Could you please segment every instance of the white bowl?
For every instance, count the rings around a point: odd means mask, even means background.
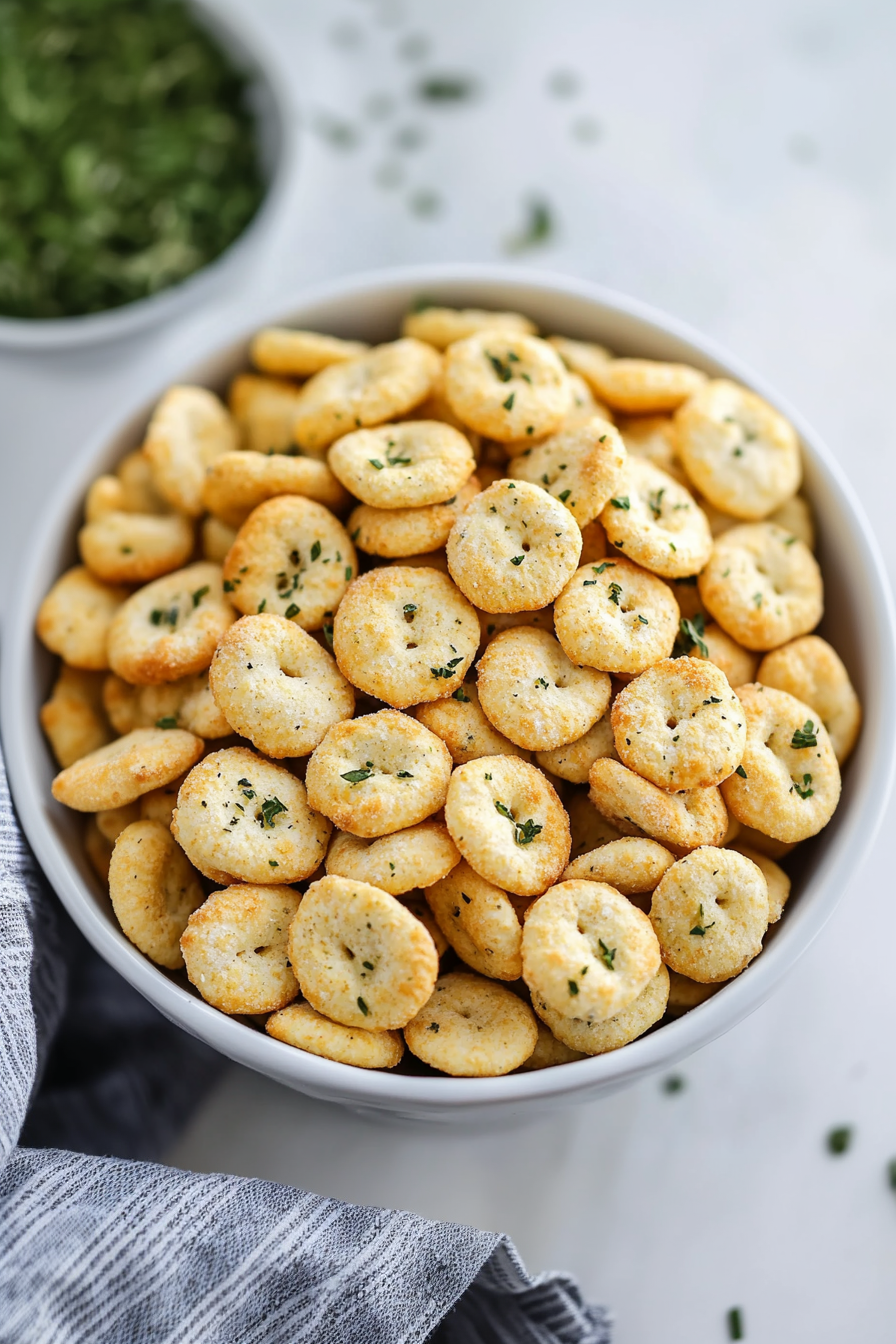
[[[296,160],[295,118],[289,92],[274,61],[266,53],[251,22],[236,11],[224,13],[215,0],[187,0],[199,24],[207,30],[249,82],[246,94],[256,119],[259,161],[267,189],[256,213],[244,229],[219,256],[183,280],[147,297],[105,311],[56,319],[29,319],[0,316],[0,347],[41,350],[83,346],[126,337],[196,306],[229,281],[234,281],[240,268],[256,253],[277,222]]]
[[[816,434],[772,390],[709,340],[641,304],[577,280],[508,267],[458,265],[394,270],[342,280],[248,316],[240,330],[218,338],[191,369],[156,369],[147,376],[146,396],[78,453],[72,470],[46,509],[16,577],[15,598],[4,632],[2,679],[2,732],[13,795],[24,829],[43,868],[75,922],[100,954],[166,1016],[232,1059],[309,1095],[363,1109],[434,1121],[534,1115],[572,1102],[589,1100],[671,1066],[739,1022],[766,999],[824,925],[866,854],[884,813],[896,758],[896,656],[892,604],[880,556],[849,483]],[[476,1081],[359,1070],[295,1050],[209,1007],[179,978],[155,967],[122,935],[82,850],[81,819],[52,801],[49,785],[56,769],[38,723],[38,711],[52,681],[54,662],[33,636],[35,612],[53,580],[75,557],[74,539],[88,483],[137,444],[153,403],[173,378],[204,382],[219,390],[246,361],[248,337],[262,323],[281,322],[374,340],[391,339],[407,306],[421,294],[441,302],[523,310],[544,329],[601,341],[617,351],[688,362],[748,384],[782,409],[798,427],[806,455],[806,486],[817,517],[828,607],[822,627],[843,657],[864,703],[865,719],[861,741],[845,772],[842,802],[829,828],[800,849],[793,864],[794,895],[759,959],[702,1006],[616,1052],[539,1072]]]

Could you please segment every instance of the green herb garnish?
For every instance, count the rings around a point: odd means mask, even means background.
[[[462,685],[452,693],[452,698],[463,703],[471,703],[471,699],[466,693]]]
[[[290,619],[300,613],[300,607],[294,603],[291,603],[287,608],[285,614],[285,618]]]
[[[630,510],[630,498],[627,496],[622,496],[618,497],[613,497],[610,502],[616,508],[625,511]]]
[[[617,948],[610,949],[601,938],[599,940],[600,954],[601,958],[608,970],[615,970],[614,961]]]
[[[264,828],[272,828],[277,815],[288,812],[287,808],[275,795],[262,803],[261,808],[261,823]]]
[[[369,1009],[364,999],[360,995],[357,999],[358,1006],[362,1013],[365,1017],[369,1015]]]
[[[748,779],[747,773],[742,765],[739,765],[736,769],[734,773],[744,779]]]
[[[476,89],[475,81],[471,78],[463,75],[438,74],[428,76],[419,83],[416,91],[417,97],[424,101],[442,104],[465,101],[474,96]]]
[[[593,573],[600,575],[607,569],[612,567],[616,567],[616,562],[608,562],[606,561],[596,566],[592,566]]]
[[[696,646],[703,658],[708,658],[708,647],[704,639],[705,631],[705,619],[702,613],[696,613],[693,618],[680,618],[679,633],[676,638],[672,653],[673,658],[688,656]]]
[[[503,408],[508,412],[512,410],[516,393],[511,392],[502,404]]]
[[[690,930],[690,935],[703,937],[708,929],[714,927],[715,920],[709,923],[705,923],[705,919],[703,906],[701,903],[698,908],[698,920],[694,927]]]
[[[221,254],[249,223],[264,195],[252,115],[246,97],[248,83],[188,6],[180,3],[124,3],[114,0],[9,0],[2,7],[0,46],[0,141],[3,147],[0,313],[23,319],[60,318],[117,308],[176,284]]]
[[[814,795],[814,789],[811,787],[812,777],[811,773],[805,773],[801,784],[795,781],[791,788],[795,790],[801,799],[805,800]]]
[[[614,582],[610,584],[608,596],[610,601],[619,607],[619,600],[622,594],[622,587],[617,583]]]
[[[833,1155],[844,1155],[851,1145],[853,1137],[853,1130],[851,1126],[846,1125],[837,1127],[828,1132],[826,1139],[827,1150]]]
[[[816,729],[812,720],[807,720],[802,729],[798,729],[794,731],[791,742],[791,746],[796,749],[803,749],[818,746],[817,742]]]
[[[515,557],[511,558],[510,563],[518,567],[523,561],[525,557],[524,555],[520,555]]]
[[[544,199],[533,199],[527,205],[527,219],[522,229],[508,240],[506,245],[508,251],[517,252],[546,243],[550,239],[555,227],[551,207]]]
[[[320,557],[322,548],[319,540],[315,540],[311,547],[310,558],[311,562],[315,561]]]
[[[359,768],[345,773],[340,776],[352,785],[358,784],[367,780],[373,775],[374,770],[366,768]]]
[[[732,1341],[739,1341],[744,1339],[744,1329],[743,1325],[742,1312],[739,1307],[731,1307],[727,1314],[727,1319],[729,1338]]]
[[[155,726],[161,729],[173,729],[177,728],[178,721],[176,716],[167,715],[162,717],[157,720]]]
[[[192,601],[194,610],[199,605],[202,599],[210,590],[209,585],[204,585],[192,593]]]
[[[569,992],[571,996],[577,996],[579,992],[579,988],[577,982],[571,978],[568,983]]]

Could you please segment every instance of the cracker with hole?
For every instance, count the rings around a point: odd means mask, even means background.
[[[556,792],[544,774],[535,767],[513,756],[499,756],[478,758],[453,770],[445,804],[445,822],[462,856],[478,874],[504,890],[520,896],[538,896],[560,876],[568,861],[570,849],[569,820]]]
[[[499,480],[476,496],[454,524],[446,545],[450,574],[461,591],[478,609],[490,613],[531,612],[552,603],[575,572],[581,551],[581,532],[566,507],[540,487],[524,481]]]
[[[339,829],[364,838],[386,835],[424,821],[444,806],[451,769],[451,758],[442,740],[416,720],[389,708],[333,726],[309,760],[306,777],[310,805],[332,820]]]
[[[209,754],[190,772],[180,790],[171,825],[172,833],[196,868],[213,881],[278,885],[300,881],[312,875],[324,859],[331,831],[330,822],[309,806],[305,785],[288,770],[244,747],[229,747]]]
[[[227,1014],[258,1014],[281,1010],[298,996],[298,984],[287,955],[287,932],[303,897],[289,886],[242,883],[214,893],[190,916],[180,942],[188,977],[205,1001]]]
[[[407,1024],[430,996],[438,974],[438,958],[432,939],[421,923],[395,898],[377,887],[336,876],[327,876],[309,885],[289,932],[289,956],[303,994],[319,1013],[346,1026],[371,1030],[395,1030]]]
[[[478,649],[480,633],[478,615],[450,578],[431,568],[391,566],[374,569],[353,582],[336,613],[333,629],[333,650],[341,672],[358,688],[398,709],[448,696],[461,685]]]
[[[431,997],[405,1029],[405,1040],[412,1053],[435,1069],[455,1077],[494,1077],[506,1074],[521,1066],[534,1050],[537,1040],[536,1020],[531,1008],[506,987],[466,972],[452,972],[439,978]]]

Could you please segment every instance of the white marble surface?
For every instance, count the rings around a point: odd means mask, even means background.
[[[453,0],[227,0],[250,13],[294,84],[296,113],[306,127],[288,221],[239,289],[180,327],[103,349],[42,357],[0,352],[0,429],[5,477],[0,510],[0,564],[14,584],[17,556],[50,481],[91,430],[136,388],[159,351],[189,350],[197,335],[247,299],[356,269],[408,260],[500,258],[532,195],[548,198],[559,222],[555,237],[525,260],[600,280],[682,315],[748,358],[813,420],[849,468],[894,573],[896,566],[891,364],[896,350],[896,82],[896,9],[884,0],[631,0],[624,6],[589,0]],[[617,1344],[713,1344],[726,1338],[725,1311],[739,1303],[750,1341],[888,1344],[896,1330],[896,1193],[888,1190],[884,1166],[896,1152],[896,1078],[892,1047],[896,994],[891,952],[896,936],[888,833],[858,871],[838,914],[776,997],[745,1024],[685,1065],[686,1089],[672,1097],[654,1082],[523,1130],[482,1135],[388,1128],[303,1099],[246,1072],[232,1069],[169,1158],[176,1164],[280,1179],[348,1199],[402,1207],[510,1232],[533,1270],[565,1266],[618,1314]],[[472,72],[481,83],[477,101],[457,107],[423,108],[408,95],[421,71]],[[825,1133],[838,1122],[855,1125],[854,1147],[840,1159],[825,1152]],[[357,144],[340,150],[316,129],[327,116],[356,128]],[[578,75],[575,97],[550,96],[547,77],[560,69]],[[365,110],[372,95],[387,95],[395,105],[377,121]],[[600,133],[590,143],[574,137],[573,124],[589,117]],[[413,209],[431,191],[443,204],[431,217]],[[423,132],[418,148],[397,145],[404,127]]]

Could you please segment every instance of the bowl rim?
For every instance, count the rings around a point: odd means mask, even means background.
[[[196,11],[196,20],[236,64],[235,51],[239,51],[250,86],[262,86],[268,98],[275,130],[276,154],[266,176],[264,193],[254,216],[220,254],[183,279],[145,297],[99,312],[56,318],[18,318],[0,314],[0,349],[38,351],[78,348],[126,337],[174,316],[195,303],[202,303],[256,251],[276,224],[297,166],[297,115],[293,96],[281,67],[266,46],[247,9],[246,14],[210,0],[184,0],[190,9]]]
[[[866,771],[856,785],[863,806],[852,809],[850,843],[841,843],[812,880],[812,897],[802,900],[761,955],[718,996],[620,1050],[551,1069],[477,1079],[408,1076],[356,1068],[299,1051],[224,1015],[176,984],[139,952],[97,907],[50,822],[52,808],[28,760],[24,714],[35,611],[44,593],[37,588],[41,558],[70,521],[87,473],[118,434],[184,370],[183,352],[157,365],[145,391],[108,416],[88,442],[77,451],[35,529],[19,570],[20,581],[4,623],[4,655],[0,672],[0,727],[12,795],[23,829],[41,866],[76,924],[98,952],[168,1018],[239,1063],[302,1090],[348,1104],[387,1110],[429,1108],[450,1118],[450,1112],[564,1099],[622,1086],[661,1068],[668,1068],[736,1025],[765,1001],[828,921],[881,825],[896,769],[896,714],[880,712],[864,726],[873,743]],[[209,333],[191,361],[194,370],[250,336],[261,325],[292,320],[316,306],[366,296],[388,301],[398,291],[474,290],[479,286],[516,288],[575,299],[654,328],[657,334],[686,342],[700,357],[757,391],[791,419],[815,463],[840,494],[844,511],[853,518],[853,543],[861,554],[864,578],[881,618],[874,630],[877,682],[892,703],[896,682],[896,623],[884,561],[847,477],[818,435],[768,383],[712,339],[645,303],[588,281],[517,265],[442,263],[365,271],[254,304],[222,329]]]

